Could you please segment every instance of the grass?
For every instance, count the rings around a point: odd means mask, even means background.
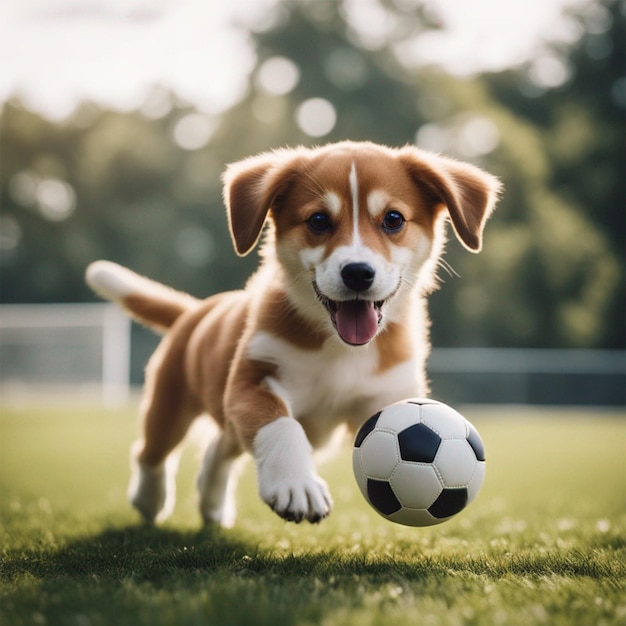
[[[129,446],[136,428],[132,411],[36,409],[3,410],[0,416],[0,624],[65,624],[72,625],[303,624],[320,625],[501,624],[626,625],[626,421],[620,413],[491,408],[465,411],[482,434],[487,448],[488,475],[479,499],[453,520],[432,528],[418,529],[394,525],[375,515],[358,493],[351,472],[349,446],[322,468],[336,498],[333,514],[319,526],[287,524],[271,513],[256,497],[253,469],[248,465],[238,492],[240,517],[234,530],[201,529],[196,509],[193,486],[197,454],[187,452],[180,470],[177,512],[162,528],[143,527],[125,502]]]

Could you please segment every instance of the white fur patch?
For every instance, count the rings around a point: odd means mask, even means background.
[[[305,270],[312,270],[321,263],[325,252],[324,246],[317,246],[313,248],[304,248],[299,251],[300,260],[302,265]]]
[[[360,238],[358,226],[359,224],[359,197],[358,180],[355,163],[353,161],[349,176],[349,182],[352,198],[353,222],[354,229],[353,234],[353,245],[356,246],[360,244]]]
[[[342,204],[339,196],[335,192],[329,191],[324,195],[325,205],[329,212],[333,217],[337,217],[340,213]]]
[[[249,358],[274,364],[278,367],[275,379],[266,380],[267,386],[290,406],[293,417],[301,423],[311,444],[316,447],[325,445],[335,428],[345,421],[361,422],[385,405],[407,397],[418,395],[424,391],[422,382],[417,379],[418,366],[423,360],[423,354],[416,349],[415,360],[404,361],[382,373],[378,372],[379,354],[373,346],[350,349],[331,340],[317,350],[303,350],[284,340],[264,332],[258,332],[250,341],[248,354]]]
[[[134,459],[142,443],[136,442],[131,449],[131,456],[132,474],[128,490],[128,499],[148,522],[162,521],[168,517],[173,510],[176,498],[176,486],[175,479],[178,468],[179,452],[172,453],[164,464],[153,468],[141,465]]]
[[[88,266],[86,273],[86,282],[94,291],[107,299],[115,301],[138,291],[137,287],[138,283],[142,282],[142,278],[133,272],[117,264],[107,261],[96,261]]]
[[[428,255],[426,251],[418,250],[417,255],[415,251],[403,246],[390,244],[390,254],[393,265],[409,268],[413,258],[417,256],[420,265],[421,265]]]
[[[241,468],[241,462],[237,460],[237,454],[233,454],[226,435],[219,433],[206,450],[202,467],[197,483],[200,497],[199,505],[201,514],[205,523],[217,523],[226,528],[233,527],[236,517],[235,491]]]
[[[389,203],[390,198],[389,194],[382,190],[374,190],[368,194],[367,201],[367,208],[371,216],[375,217],[379,216]]]
[[[271,377],[265,377],[265,383],[273,395],[282,400],[283,403],[287,408],[289,412],[291,407],[291,401],[289,392],[275,378]],[[290,412],[289,417],[294,417]]]

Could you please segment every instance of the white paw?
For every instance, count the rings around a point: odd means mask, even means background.
[[[164,520],[170,515],[173,510],[175,502],[175,477],[178,459],[172,457],[164,464],[155,468],[147,467],[133,461],[133,471],[128,490],[128,498],[131,503],[139,512],[146,521],[151,523]]]
[[[269,487],[260,485],[260,494],[262,499],[280,516],[288,521],[294,521],[298,523],[306,519],[310,522],[317,523],[326,517],[330,512],[332,505],[332,501],[325,481],[315,474],[299,477],[291,476],[282,480],[274,478],[270,479],[275,483]],[[265,479],[260,478],[260,483],[267,482],[267,473]]]
[[[300,424],[292,418],[282,417],[260,429],[255,438],[253,449],[257,465],[259,489],[260,497],[279,515],[289,521],[301,522],[305,519],[313,523],[321,521],[329,514],[332,507],[332,501],[326,482],[318,476],[313,464],[311,447]]]
[[[235,523],[237,514],[235,496],[235,491],[239,475],[238,464],[230,460],[220,468],[213,468],[214,472],[209,472],[206,462],[198,478],[198,487],[200,496],[199,507],[202,518],[206,525],[217,524],[225,528],[232,528]]]
[[[227,494],[220,506],[216,506],[211,502],[208,503],[201,500],[200,505],[200,512],[205,525],[211,525],[216,524],[224,528],[232,528],[235,524],[237,512],[234,498]]]
[[[202,517],[205,524],[218,524],[225,528],[233,528],[236,518],[236,511],[235,492],[242,465],[237,459],[241,452],[239,445],[235,443],[230,436],[220,433],[216,437],[207,448],[197,484],[199,491],[199,506]]]

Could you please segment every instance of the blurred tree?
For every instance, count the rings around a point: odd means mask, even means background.
[[[149,119],[140,114],[131,115],[99,110],[87,104],[64,124],[47,122],[13,102],[5,106],[2,118],[2,219],[3,233],[1,290],[3,302],[75,301],[94,298],[84,285],[83,275],[86,264],[96,258],[107,257],[201,295],[221,289],[225,282],[221,272],[207,272],[208,265],[218,257],[222,268],[234,259],[222,208],[219,178],[221,167],[211,148],[200,151],[183,150],[176,142],[175,131],[181,121],[198,114],[182,102],[160,119]]]
[[[626,169],[626,82],[624,5],[616,0],[601,0],[585,5],[570,14],[582,35],[572,46],[554,44],[537,59],[520,70],[484,77],[492,96],[534,130],[545,169],[532,195],[524,204],[528,225],[541,239],[532,244],[535,250],[512,278],[531,297],[540,316],[541,328],[536,340],[541,345],[573,345],[623,348],[626,344],[625,331],[626,291],[624,259],[626,255],[626,187],[623,182]],[[546,86],[554,77],[544,72],[546,67],[556,73],[559,85]],[[527,279],[535,273],[539,275],[539,284]],[[537,271],[524,274],[534,266]]]
[[[381,1],[368,22],[354,13],[349,2],[293,0],[280,3],[255,36],[258,60],[246,97],[218,120],[202,114],[167,92],[156,90],[141,109],[132,115],[100,110],[87,103],[66,123],[50,123],[24,109],[17,100],[5,105],[1,120],[2,298],[4,302],[66,301],[92,299],[82,281],[83,268],[92,258],[110,258],[198,296],[241,285],[256,263],[255,255],[243,260],[233,254],[221,201],[219,175],[226,163],[274,146],[327,142],[345,138],[364,139],[398,145],[413,143],[475,162],[498,175],[505,181],[505,196],[487,228],[484,252],[474,257],[451,240],[446,260],[455,271],[441,270],[444,287],[431,298],[435,345],[485,345],[623,347],[624,158],[623,107],[624,81],[620,54],[625,40],[616,2],[597,3],[609,14],[604,32],[583,10],[578,18],[586,31],[574,48],[556,51],[572,71],[572,78],[561,85],[548,87],[533,82],[533,67],[467,80],[455,79],[433,69],[409,66],[399,51],[398,43],[438,24],[417,3]]]

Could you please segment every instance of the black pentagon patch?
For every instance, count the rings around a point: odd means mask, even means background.
[[[379,418],[382,412],[380,411],[374,415],[367,420],[361,427],[358,432],[355,439],[354,447],[360,447],[364,440],[370,432],[374,429]]]
[[[369,499],[373,506],[383,514],[388,515],[400,510],[402,506],[395,495],[389,483],[385,481],[381,481],[368,479],[367,484],[367,491]]]
[[[427,463],[432,463],[435,457],[441,441],[440,437],[426,425],[420,423],[410,426],[398,434],[398,438],[401,456],[402,460]]]
[[[456,514],[466,507],[468,497],[467,488],[461,488],[459,489],[444,489],[434,503],[428,508],[428,512],[436,518],[441,519],[449,517]]]
[[[471,423],[468,423],[469,429],[469,433],[467,437],[467,440],[474,452],[478,461],[486,461],[484,445],[480,436],[476,429],[475,429]]]

